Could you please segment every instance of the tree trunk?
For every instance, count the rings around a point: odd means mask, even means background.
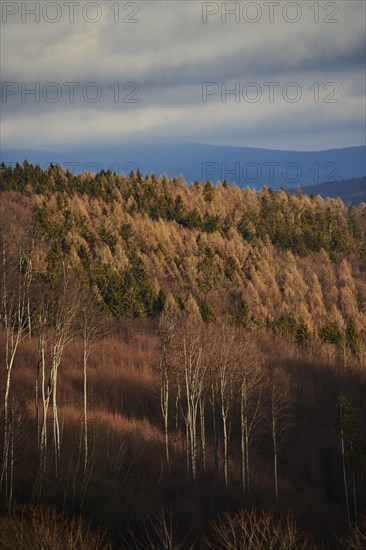
[[[195,482],[197,478],[197,403],[194,401],[191,406],[191,455],[192,477]]]
[[[180,387],[178,384],[177,390],[177,394],[175,404],[175,427],[174,448],[174,455],[176,452],[177,448],[178,434],[180,430]]]
[[[170,466],[169,445],[169,433],[168,429],[169,415],[169,381],[168,374],[166,370],[167,366],[161,365],[161,409],[163,417],[164,425],[165,452],[167,466],[169,471]]]
[[[203,399],[201,399],[200,402],[200,416],[201,438],[202,460],[203,479],[204,477],[204,481],[206,477],[206,446],[205,425],[205,404]]]
[[[87,407],[87,365],[88,355],[87,340],[85,335],[84,341],[83,360],[83,385],[84,407],[84,473],[86,472],[88,463],[88,430]]]
[[[227,491],[228,485],[228,440],[227,421],[227,417],[222,408],[222,415],[223,437],[223,448],[224,470],[224,475],[225,487]]]
[[[352,485],[353,495],[354,515],[354,522],[356,529],[358,526],[358,520],[357,499],[356,485],[355,474],[355,469],[353,463],[353,446],[352,439],[350,443],[351,447],[351,452],[352,472]]]
[[[45,337],[43,333],[39,337],[38,352],[38,357],[36,374],[35,389],[35,403],[37,431],[36,435],[37,441],[37,461],[40,462],[41,446],[41,425],[39,405],[39,379],[42,374],[41,388],[44,394],[44,382],[45,360]]]
[[[20,334],[18,330],[14,341],[14,335],[9,333],[10,328],[6,328],[6,367],[7,371],[6,378],[6,384],[4,400],[4,434],[3,457],[3,464],[0,484],[0,488],[5,482],[5,501],[7,506],[9,506],[9,496],[12,492],[12,488],[9,484],[9,478],[8,474],[9,462],[10,433],[11,423],[9,419],[9,399],[11,383],[11,378],[12,370],[16,353],[20,339]]]
[[[278,476],[277,457],[277,449],[275,446],[274,455],[274,469],[275,487],[275,492],[276,506],[278,507],[279,500],[278,493]]]
[[[241,476],[242,488],[243,496],[247,495],[246,494],[246,462],[245,455],[246,457],[245,448],[245,431],[244,412],[244,408],[243,399],[241,399]]]
[[[341,442],[342,463],[343,477],[345,495],[346,507],[348,523],[349,525],[351,524],[350,519],[349,500],[348,495],[347,478],[346,473],[345,454],[344,439],[343,422],[342,407],[340,404],[340,420]]]
[[[240,408],[241,428],[241,471],[242,487],[243,495],[249,494],[249,474],[248,470],[249,466],[249,460],[248,447],[249,443],[248,430],[247,407],[246,380],[244,379],[241,385],[240,398],[241,404]]]
[[[245,460],[246,464],[247,484],[247,491],[249,497],[251,489],[250,478],[249,457],[249,435],[248,420],[246,417],[244,426],[245,428]]]
[[[55,478],[58,474],[58,469],[60,450],[60,431],[58,418],[57,401],[57,365],[54,370],[53,392],[53,399],[52,403],[53,415],[54,439],[55,461]]]
[[[220,468],[218,448],[218,437],[217,428],[216,413],[216,409],[215,390],[214,385],[212,382],[211,389],[211,399],[212,413],[213,425],[214,447],[214,456],[216,472],[218,478],[219,478],[220,472]]]

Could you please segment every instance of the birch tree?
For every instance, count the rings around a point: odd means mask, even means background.
[[[217,410],[218,406],[218,388],[217,379],[214,368],[210,360],[208,371],[209,396],[209,400],[211,407],[212,420],[213,434],[213,439],[214,457],[216,473],[218,478],[220,477],[220,466],[219,443],[219,435],[218,414]]]
[[[88,361],[94,344],[101,334],[100,325],[99,323],[100,319],[92,297],[87,290],[84,290],[84,297],[81,302],[80,313],[80,319],[81,325],[80,329],[83,342],[83,437],[84,459],[84,474],[86,473],[88,466],[89,453],[88,444],[88,397],[87,374]]]
[[[351,523],[347,476],[347,461],[351,472],[351,478],[353,505],[353,518],[356,529],[358,524],[357,486],[356,483],[356,472],[357,468],[366,469],[366,440],[362,432],[362,426],[355,409],[351,403],[342,392],[339,394],[338,400],[340,427],[340,437],[342,460],[342,467],[347,516],[349,526]]]
[[[41,425],[40,402],[40,391],[41,393],[43,411],[42,412],[43,418],[45,418],[45,402],[46,365],[46,354],[48,339],[48,317],[49,319],[48,304],[39,296],[35,317],[35,326],[38,333],[37,344],[37,362],[35,384],[35,401],[36,423],[37,460],[41,461]]]
[[[274,482],[275,496],[276,504],[278,507],[279,499],[278,468],[278,453],[285,434],[291,424],[291,417],[292,403],[289,379],[279,368],[273,368],[269,391],[269,417],[270,431],[273,448],[273,460]]]
[[[175,330],[177,323],[177,319],[175,315],[165,310],[161,315],[159,324],[160,346],[160,400],[161,408],[164,424],[165,446],[166,461],[168,469],[170,468],[169,441],[169,412],[170,382],[172,366],[172,350]]]
[[[264,378],[263,365],[263,357],[259,350],[253,341],[249,340],[247,335],[244,335],[239,346],[238,360],[238,376],[240,399],[240,420],[241,442],[241,470],[242,490],[244,495],[249,495],[251,490],[250,473],[250,447],[254,431],[258,424],[263,419],[264,413],[263,406],[263,382]]]
[[[198,411],[200,400],[202,393],[206,369],[207,367],[204,355],[204,341],[201,325],[190,320],[183,325],[180,340],[180,345],[181,367],[183,372],[186,410],[183,412],[186,426],[186,433],[187,473],[189,478],[191,472],[194,482],[197,478],[197,429]]]
[[[78,308],[77,302],[78,298],[78,291],[74,280],[69,274],[65,265],[63,265],[63,271],[58,287],[53,288],[49,298],[50,300],[45,311],[47,311],[47,321],[48,325],[50,366],[47,387],[44,385],[46,374],[42,372],[42,386],[43,416],[40,440],[41,468],[44,471],[46,467],[47,447],[48,447],[47,426],[48,414],[50,403],[52,404],[53,422],[53,436],[55,465],[55,475],[57,478],[60,454],[61,442],[61,438],[57,404],[58,376],[59,365],[60,366],[65,345],[73,338],[73,330],[72,332],[74,318]]]
[[[217,338],[217,327],[214,336],[216,339],[216,344],[213,348],[215,357],[212,358],[214,363],[215,375],[217,382],[218,395],[222,428],[224,480],[226,489],[228,488],[229,478],[229,471],[228,460],[230,433],[231,416],[233,404],[233,399],[235,372],[235,364],[233,361],[233,351],[235,344],[235,334],[234,330],[224,325],[219,328],[220,334]]]
[[[0,239],[0,252],[1,256],[0,271],[0,298],[1,302],[0,323],[4,345],[5,387],[3,405],[4,426],[3,447],[3,461],[0,482],[0,489],[4,490],[5,502],[8,507],[11,503],[12,487],[12,477],[13,479],[11,452],[9,455],[11,434],[11,417],[9,410],[12,375],[16,355],[19,345],[26,335],[26,331],[29,325],[28,307],[32,277],[31,259],[32,244],[27,240],[27,235],[14,225],[14,221],[1,210]]]

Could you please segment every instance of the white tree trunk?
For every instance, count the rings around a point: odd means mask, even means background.
[[[83,385],[84,407],[84,473],[87,469],[88,461],[88,430],[87,407],[87,366],[88,356],[87,341],[85,337],[84,341],[83,360]]]
[[[349,525],[351,524],[350,517],[349,501],[348,494],[347,478],[346,474],[345,453],[344,439],[343,422],[343,417],[342,408],[340,405],[340,420],[341,444],[342,462],[343,478],[345,495],[346,507],[348,523]]]
[[[206,445],[205,424],[205,403],[203,399],[201,397],[200,402],[200,418],[201,438],[202,460],[202,466],[204,480],[206,477]]]

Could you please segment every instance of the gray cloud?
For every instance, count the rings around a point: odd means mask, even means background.
[[[292,24],[284,20],[280,10],[273,23],[269,23],[263,2],[256,2],[262,9],[263,17],[258,23],[236,22],[231,16],[222,24],[220,14],[209,17],[207,23],[202,22],[202,1],[139,1],[138,23],[114,23],[111,8],[114,2],[100,2],[104,15],[95,25],[84,21],[77,10],[74,23],[69,23],[66,16],[56,23],[22,21],[15,15],[2,25],[2,82],[26,83],[29,87],[38,81],[42,89],[49,81],[62,85],[62,97],[56,104],[41,97],[37,104],[29,95],[23,103],[20,92],[2,102],[2,147],[27,146],[30,140],[37,147],[119,140],[178,139],[215,143],[303,149],[336,147],[363,143],[366,139],[361,125],[365,115],[365,40],[364,27],[365,3],[356,1],[339,2],[338,23],[324,23],[326,3],[320,2],[320,22],[316,23],[308,2],[297,2],[302,11],[302,19]],[[244,84],[253,81],[263,88],[263,97],[256,103],[241,100],[237,104],[231,96],[223,103],[219,92],[202,104],[202,82],[226,83],[228,90],[239,83],[241,92]],[[123,102],[126,92],[116,104],[110,86],[134,81],[139,87],[136,104]],[[89,82],[97,82],[104,96],[96,103],[87,102],[79,91]],[[296,82],[303,92],[297,104],[282,99],[282,89],[288,82]],[[270,104],[264,82],[278,82],[280,94]],[[324,102],[331,89],[322,89],[329,82],[336,82],[338,103]],[[79,82],[74,103],[70,103],[64,82]],[[319,82],[319,101],[315,103],[314,92],[310,88],[315,82]],[[121,2],[120,15],[126,16],[125,3]]]

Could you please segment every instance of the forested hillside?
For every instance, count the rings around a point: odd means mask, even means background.
[[[365,541],[366,461],[366,203],[348,207],[338,199],[325,200],[263,188],[260,192],[207,182],[188,185],[182,180],[131,173],[128,177],[110,172],[74,174],[52,165],[45,171],[27,163],[0,169],[1,334],[1,499],[3,532],[0,547],[11,548],[21,521],[31,530],[32,521],[47,525],[50,508],[69,517],[82,515],[91,525],[91,531],[81,529],[86,540],[102,530],[115,548],[270,548],[269,540],[288,540],[286,548],[362,548]],[[48,506],[46,512],[36,508],[17,513],[23,505]],[[96,538],[92,545],[108,545]]]
[[[185,182],[131,174],[128,178],[110,173],[86,174],[76,177],[54,166],[45,171],[26,165],[2,169],[1,189],[8,208],[32,218],[32,230],[38,234],[38,272],[50,281],[58,275],[62,261],[68,261],[91,286],[98,297],[113,314],[122,317],[148,316],[161,311],[166,301],[181,310],[191,310],[208,322],[223,315],[241,326],[272,328],[287,332],[294,338],[315,336],[340,338],[349,324],[354,323],[359,332],[365,325],[366,299],[365,269],[366,265],[366,205],[346,208],[341,201],[288,195],[283,191],[277,193],[265,188],[260,193],[219,185],[215,188],[209,183],[186,186]]]

